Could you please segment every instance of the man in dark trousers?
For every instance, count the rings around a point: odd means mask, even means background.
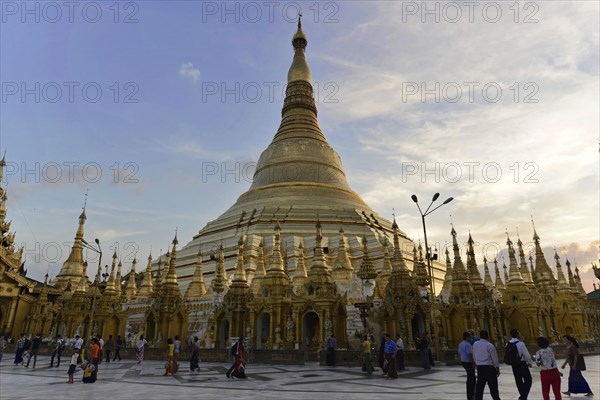
[[[41,335],[41,333],[38,333],[36,337],[33,340],[30,349],[30,357],[27,362],[26,367],[28,367],[32,357],[34,359],[33,366],[33,368],[35,368],[37,360],[37,356],[42,342]]]
[[[487,330],[480,330],[480,340],[473,344],[473,355],[474,361],[477,366],[477,379],[475,393],[475,400],[483,400],[483,395],[486,384],[488,385],[493,400],[500,400],[498,389],[498,377],[500,373],[498,355],[495,347],[489,341],[489,335]]]
[[[56,367],[58,368],[60,364],[61,354],[65,347],[65,341],[66,340],[62,339],[61,335],[57,335],[57,340],[55,349],[52,354],[50,367],[53,367],[55,357],[57,357],[57,363]]]
[[[459,344],[458,348],[458,352],[461,360],[462,365],[465,370],[467,374],[466,388],[467,392],[467,400],[474,400],[476,379],[475,370],[475,366],[474,362],[472,346],[471,341],[471,336],[469,332],[463,332],[463,341]]]
[[[123,342],[120,335],[119,335],[116,340],[115,347],[115,351],[113,359],[113,363],[117,358],[117,356],[120,362],[121,360],[121,358],[120,351],[123,344]]]
[[[512,338],[509,342],[515,344],[518,351],[518,361],[512,365],[512,370],[518,391],[520,395],[519,400],[527,400],[532,384],[532,377],[529,369],[532,364],[532,359],[525,344],[519,340],[520,332],[516,329],[512,328],[510,333]]]
[[[332,335],[327,339],[326,346],[327,350],[326,357],[326,364],[332,366],[336,365],[335,364],[335,350],[337,342],[334,334],[330,334]]]

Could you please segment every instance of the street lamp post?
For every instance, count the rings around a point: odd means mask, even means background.
[[[96,290],[99,290],[99,286],[101,273],[102,251],[100,245],[100,241],[96,237],[95,242],[97,246],[97,249],[88,243],[84,240],[82,240],[83,246],[99,254],[98,266],[97,273],[95,278],[96,284]],[[94,316],[96,304],[96,291],[92,295],[92,301],[90,317],[89,329],[86,330],[86,338],[89,338],[93,333]]]
[[[426,255],[427,266],[430,279],[430,288],[432,297],[430,302],[431,312],[431,322],[433,326],[433,333],[436,355],[436,357],[439,361],[439,340],[437,330],[437,325],[435,321],[434,304],[435,306],[435,287],[433,269],[431,262],[431,254],[427,238],[425,217],[444,205],[450,203],[453,199],[453,197],[449,197],[441,204],[432,209],[431,208],[434,202],[438,199],[440,195],[439,193],[435,193],[430,204],[424,212],[421,209],[419,205],[417,196],[413,194],[411,198],[417,206],[422,218]]]

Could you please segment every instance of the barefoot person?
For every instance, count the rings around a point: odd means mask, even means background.
[[[579,345],[576,339],[569,335],[563,336],[563,341],[567,348],[567,358],[563,364],[562,367],[563,370],[568,362],[570,369],[568,383],[568,391],[562,393],[569,396],[574,393],[585,393],[585,396],[592,397],[593,393],[589,385],[583,376],[581,371],[585,368],[585,364],[583,361],[583,357],[579,352]]]
[[[549,346],[549,340],[544,337],[537,337],[537,343],[540,348],[536,353],[535,358],[536,364],[541,367],[540,376],[543,400],[549,400],[550,398],[549,394],[551,386],[553,391],[555,400],[561,400],[560,386],[561,384],[561,376],[558,368],[553,350]]]

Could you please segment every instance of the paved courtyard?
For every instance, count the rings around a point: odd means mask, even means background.
[[[51,400],[68,399],[179,399],[303,399],[318,400],[322,399],[367,400],[385,399],[454,400],[465,400],[465,372],[460,366],[439,366],[428,372],[412,366],[409,371],[401,373],[397,380],[386,380],[376,371],[371,379],[361,372],[360,368],[309,366],[247,365],[248,380],[230,380],[224,374],[230,365],[221,363],[201,363],[201,372],[190,372],[182,361],[180,373],[172,377],[163,376],[163,362],[145,360],[140,367],[130,360],[100,365],[98,379],[95,384],[81,384],[82,370],[76,371],[75,384],[67,384],[67,362],[59,368],[49,368],[49,356],[39,356],[36,369],[12,365],[14,355],[6,353],[0,365],[0,399],[47,399]],[[501,365],[500,393],[502,400],[516,400],[518,397],[510,367]],[[586,359],[588,367],[585,376],[600,400],[600,356],[591,356]],[[541,399],[539,374],[535,367],[532,372],[534,380],[530,400]],[[567,367],[561,389],[566,390]],[[574,396],[570,399],[584,399],[584,396]],[[486,393],[485,399],[492,398]]]

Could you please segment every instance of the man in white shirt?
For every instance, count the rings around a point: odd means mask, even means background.
[[[516,385],[520,395],[519,400],[527,400],[532,384],[532,377],[529,368],[532,364],[532,359],[525,344],[519,340],[520,332],[516,329],[512,328],[510,333],[512,338],[508,343],[515,343],[518,351],[519,363],[512,365],[512,371],[515,379]]]
[[[500,400],[498,389],[498,376],[500,375],[498,355],[495,347],[489,341],[489,335],[487,330],[480,330],[480,339],[472,345],[472,353],[474,361],[477,366],[477,379],[475,393],[475,400],[483,400],[483,393],[487,383],[493,400]]]
[[[77,352],[79,355],[77,363],[79,363],[78,364],[82,362],[81,352],[84,344],[83,339],[78,335],[76,335],[75,338],[75,342],[73,346],[73,349],[77,350]]]
[[[396,336],[396,344],[397,348],[396,357],[396,368],[397,372],[406,370],[405,369],[404,358],[404,344],[402,339],[399,333],[397,333]]]
[[[104,349],[104,345],[105,343],[103,339],[102,339],[100,335],[98,335],[98,344],[100,348],[100,354],[102,354]],[[99,359],[98,363],[101,364],[102,360],[102,357],[99,357]]]

